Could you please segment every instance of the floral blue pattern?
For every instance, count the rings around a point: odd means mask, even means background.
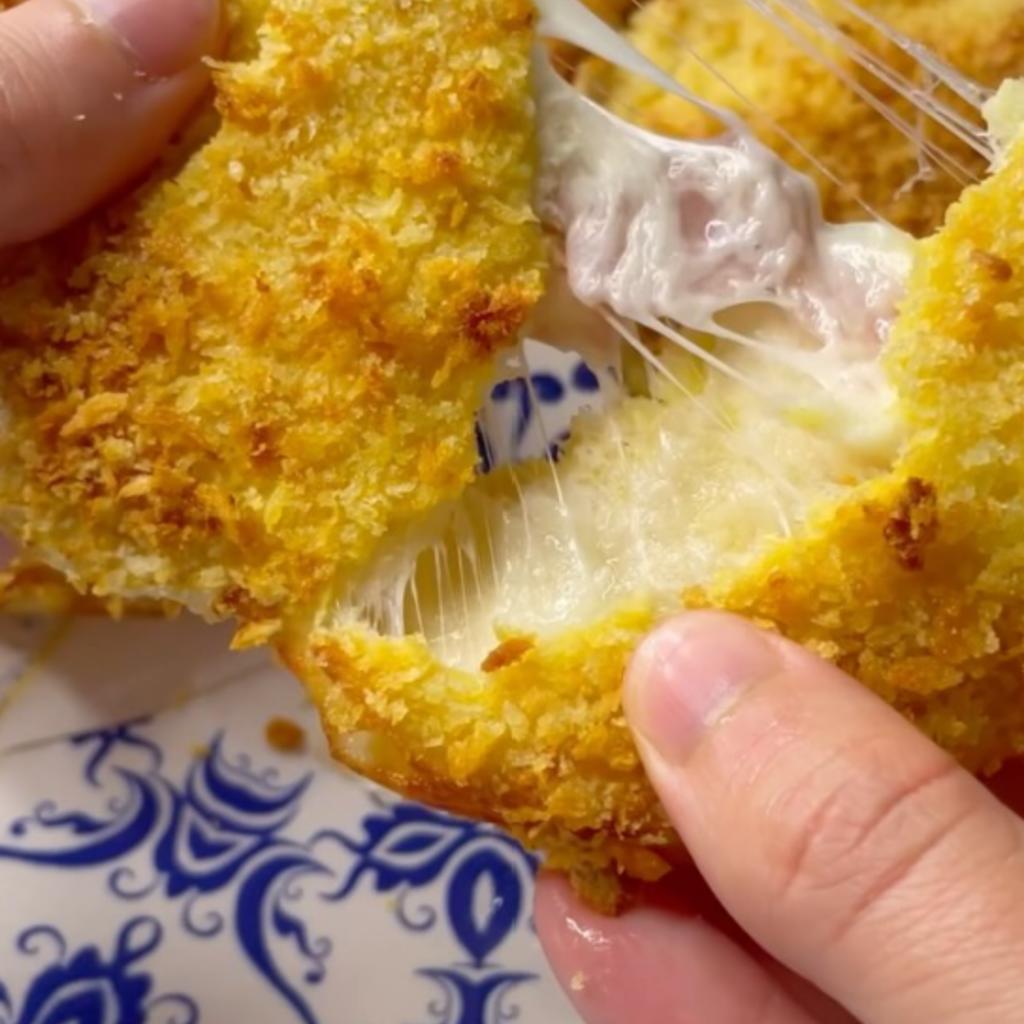
[[[515,1018],[554,1024],[576,1019],[545,967],[529,919],[535,862],[504,834],[406,803],[386,801],[335,769],[316,751],[286,760],[261,746],[266,721],[285,713],[315,729],[314,717],[282,672],[258,660],[230,661],[204,624],[117,625],[92,620],[76,622],[67,637],[52,622],[0,619],[0,698],[16,699],[0,730],[0,891],[0,1024],[180,1024],[241,1019],[259,1024],[345,1020],[348,1024],[502,1024]],[[572,420],[583,409],[604,407],[618,391],[614,367],[589,367],[576,356],[530,342],[480,416],[480,469],[550,453],[557,458]],[[36,666],[31,688],[11,687],[29,663]],[[113,726],[120,718],[152,712],[155,718]],[[238,752],[265,750],[251,762]]]
[[[106,958],[96,946],[88,946],[71,955],[59,929],[45,925],[35,926],[22,932],[17,941],[17,950],[21,955],[46,959],[47,963],[30,986],[20,1009],[15,1009],[5,987],[0,982],[0,1024],[140,1024],[162,1020],[169,1024],[195,1024],[199,1018],[198,1009],[192,999],[180,994],[152,996],[153,978],[136,967],[160,945],[162,937],[161,925],[153,918],[137,917],[127,922],[118,935],[113,953]]]
[[[468,959],[466,963],[446,968],[423,969],[420,973],[438,983],[444,990],[444,1002],[431,1004],[435,1019],[446,1024],[480,1024],[486,1021],[508,1019],[499,1008],[505,991],[536,977],[530,973],[505,970],[488,962],[522,920],[523,894],[538,862],[507,836],[471,822],[455,819],[414,804],[396,804],[364,819],[364,838],[360,841],[342,840],[358,857],[337,897],[342,899],[358,886],[365,875],[371,875],[376,891],[386,893],[402,888],[404,898],[446,873],[447,881],[444,911],[450,927]],[[428,905],[411,910],[403,897],[395,909],[402,926],[414,931],[428,931],[437,923],[438,909]],[[493,1003],[497,1009],[494,1018],[487,1015]]]
[[[63,810],[48,800],[8,825],[9,840],[0,844],[0,860],[67,869],[106,868],[109,891],[125,904],[156,896],[179,907],[179,927],[198,941],[231,935],[251,969],[275,992],[296,1021],[317,1024],[309,994],[326,978],[332,946],[325,937],[313,935],[299,908],[307,884],[314,881],[318,901],[343,902],[366,885],[378,894],[397,894],[394,911],[404,929],[427,933],[445,924],[466,960],[422,968],[417,973],[439,985],[443,995],[426,1009],[437,1024],[485,1024],[510,1019],[515,1009],[504,1004],[509,991],[535,977],[491,962],[495,954],[527,919],[524,903],[536,862],[509,838],[485,826],[455,819],[413,804],[381,802],[363,819],[361,836],[325,829],[300,841],[288,835],[312,778],[308,773],[285,783],[274,769],[257,770],[246,756],[228,758],[221,733],[193,761],[180,785],[166,775],[160,748],[145,735],[143,722],[76,736],[70,742],[83,753],[82,778],[105,802],[103,811]],[[41,926],[22,935],[23,953],[49,938],[58,950],[57,965],[39,974],[17,1015],[0,986],[0,1024],[151,1020],[141,1009],[153,979],[131,969],[160,942],[160,925],[140,916],[125,924],[113,956],[105,962],[92,946],[68,961],[60,933]],[[108,1002],[80,1015],[41,1010],[83,981],[107,980]],[[200,1010],[181,996],[174,1024],[192,1024]],[[412,905],[418,893],[427,893],[429,901]]]

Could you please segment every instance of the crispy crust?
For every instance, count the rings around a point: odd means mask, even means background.
[[[643,774],[620,708],[621,679],[629,653],[660,616],[643,603],[613,608],[599,621],[544,638],[507,635],[476,674],[440,664],[419,637],[386,640],[361,627],[309,629],[308,622],[339,574],[370,561],[380,536],[461,489],[472,470],[471,424],[492,351],[510,339],[540,287],[540,241],[527,202],[533,167],[526,79],[529,19],[525,1],[465,0],[432,17],[431,6],[306,0],[236,8],[231,63],[218,72],[219,129],[176,176],[169,169],[130,200],[52,243],[11,256],[0,295],[0,390],[13,424],[0,442],[0,507],[7,522],[97,594],[180,596],[212,614],[240,613],[246,643],[271,639],[311,691],[337,758],[404,793],[506,825],[571,872],[596,904],[614,906],[617,871],[653,879],[678,855],[678,845]],[[914,434],[893,474],[863,486],[748,570],[681,596],[679,607],[714,606],[740,611],[809,645],[856,674],[970,766],[985,771],[1024,747],[1024,457],[1024,347],[1023,146],[1007,166],[953,210],[946,231],[924,246],[888,361]],[[385,8],[398,22],[391,50],[382,53],[374,31]]]
[[[802,535],[779,544],[752,568],[681,596],[679,607],[713,606],[740,612],[811,647],[865,682],[973,770],[988,771],[1024,748],[1024,356],[1024,149],[1019,143],[1004,169],[953,207],[946,230],[921,246],[908,297],[888,349],[888,367],[913,434],[892,474],[861,486],[838,506],[820,509]],[[505,638],[487,673],[456,672],[440,663],[417,637],[388,641],[359,626],[286,638],[284,656],[311,689],[337,757],[389,786],[457,810],[498,821],[549,852],[555,865],[569,867],[590,898],[606,908],[615,905],[615,871],[652,878],[677,854],[676,842],[646,781],[620,710],[620,688],[627,657],[657,617],[647,606],[625,606],[596,623],[543,638]]]
[[[838,222],[865,218],[858,196],[894,223],[920,236],[935,230],[962,187],[946,172],[904,188],[919,172],[918,147],[848,88],[834,71],[809,56],[744,0],[650,0],[634,15],[628,33],[635,44],[702,97],[739,112],[789,163],[811,175],[819,186],[827,219]],[[871,0],[862,5],[962,71],[990,88],[1024,72],[1024,4],[1019,0],[987,0],[982,18],[973,0]],[[666,133],[700,137],[719,133],[721,125],[700,109],[606,66],[591,61],[582,75],[589,88],[632,121]],[[815,5],[899,72],[920,80],[920,72],[906,55],[845,12],[835,0],[815,0]],[[912,124],[918,119],[910,104],[836,51],[831,60]],[[987,169],[984,159],[949,134],[926,128],[972,174],[981,177]],[[690,55],[690,48],[756,105],[756,112]],[[812,164],[793,139],[830,168],[842,186]]]
[[[550,867],[569,869],[599,903],[611,905],[615,885],[605,872],[614,863],[640,877],[655,878],[666,869],[658,850],[677,843],[650,791],[620,710],[619,693],[623,667],[632,648],[656,620],[649,607],[626,608],[589,627],[566,631],[530,647],[512,664],[480,674],[453,671],[434,657],[420,638],[384,639],[364,629],[322,630],[283,643],[281,652],[287,664],[305,682],[320,712],[335,758],[394,790],[456,812],[498,822],[547,854]]]
[[[476,457],[472,426],[495,351],[512,341],[543,285],[543,243],[529,204],[534,162],[529,70],[532,10],[528,0],[459,0],[439,14],[434,4],[385,0],[248,0],[234,3],[231,59],[215,72],[219,125],[202,116],[191,132],[214,132],[176,171],[169,162],[137,193],[51,241],[8,254],[0,268],[0,403],[11,423],[0,437],[0,519],[27,548],[66,570],[76,587],[103,596],[174,598],[210,615],[241,614],[268,637],[283,614],[307,616],[341,574],[366,562],[387,530],[459,491],[472,476]]]
[[[131,601],[126,601],[114,595],[103,598],[90,594],[81,594],[70,585],[64,575],[44,563],[23,559],[19,559],[0,569],[0,613],[35,615],[61,615],[67,613],[78,615],[117,618],[172,618],[181,613],[181,606],[173,602],[139,598]]]

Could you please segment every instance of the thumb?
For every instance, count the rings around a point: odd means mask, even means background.
[[[199,59],[214,45],[218,20],[218,0],[31,0],[0,15],[0,247],[26,241],[58,228],[90,207],[151,161],[204,86],[205,75]]]
[[[626,708],[651,780],[702,873],[730,914],[763,948],[870,1024],[913,1021],[972,1022],[1024,1020],[1024,989],[1019,972],[1024,953],[1024,826],[982,786],[869,691],[805,650],[727,615],[696,612],[670,622],[650,637],[634,658],[626,683]]]

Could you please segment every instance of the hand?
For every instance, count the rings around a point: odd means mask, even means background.
[[[0,15],[0,248],[40,237],[80,215],[152,161],[177,124],[202,91],[207,78],[200,59],[216,42],[219,16],[217,0],[31,0]]]
[[[635,655],[626,683],[625,704],[648,774],[696,865],[654,888],[637,891],[636,902],[618,919],[605,919],[583,907],[562,880],[545,876],[538,886],[536,917],[542,941],[560,979],[588,1024],[808,1024],[812,1022],[995,1024],[1024,1019],[1024,824],[1006,805],[875,696],[832,666],[788,642],[721,613],[693,613],[666,624]]]

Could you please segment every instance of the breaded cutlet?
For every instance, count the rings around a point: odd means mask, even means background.
[[[620,706],[621,679],[631,650],[652,625],[681,608],[711,605],[742,612],[808,645],[859,677],[973,769],[985,772],[1024,748],[1024,313],[1024,141],[1013,144],[1001,169],[952,208],[945,229],[914,248],[916,265],[884,355],[877,435],[859,428],[875,404],[849,409],[828,387],[812,388],[783,361],[704,340],[735,373],[713,372],[699,353],[658,351],[664,369],[604,413],[580,414],[561,456],[477,474],[473,423],[502,350],[515,340],[546,278],[545,245],[529,199],[538,164],[529,75],[532,11],[520,0],[396,4],[383,0],[235,2],[231,50],[215,74],[217,121],[205,116],[145,188],[57,238],[9,255],[0,282],[0,396],[9,428],[0,441],[0,521],[29,549],[98,597],[173,599],[239,623],[239,643],[272,642],[310,691],[337,759],[403,793],[505,825],[570,872],[595,904],[615,906],[618,873],[657,878],[679,849],[643,772]],[[786,402],[768,403],[746,385],[752,372]],[[747,328],[772,341],[777,326],[756,310]],[[1000,120],[1016,128],[1024,117],[1010,90]]]
[[[685,55],[680,39],[759,104],[778,125],[819,157],[825,156],[843,187],[816,170],[774,127],[761,122],[761,136],[817,181],[829,219],[842,221],[864,217],[859,197],[916,234],[935,229],[960,187],[940,170],[930,180],[916,179],[918,155],[908,141],[840,83],[837,76],[803,53],[746,4],[731,0],[713,5],[694,4],[687,0],[587,0],[590,7],[614,25],[633,14],[629,34],[637,45],[699,93],[750,118],[750,111],[726,85]],[[871,0],[866,7],[892,22],[983,83],[994,86],[1024,65],[1024,4],[1019,0],[1000,0],[987,19],[971,19],[965,0],[945,0],[942,12],[903,0]],[[578,76],[583,87],[605,97],[627,117],[661,132],[699,136],[715,133],[719,126],[705,113],[634,79],[590,60]],[[16,571],[0,571],[0,607],[52,611],[75,607],[84,611],[103,611],[104,601],[94,595],[81,602],[55,569],[23,558]],[[231,8],[235,56],[253,44],[262,5],[255,3]],[[985,169],[978,155],[945,136],[942,144],[953,147],[959,160],[977,174]],[[908,105],[874,82],[871,89],[905,117]],[[832,51],[829,56],[848,74],[867,80],[851,61]],[[892,45],[882,45],[880,51],[897,69],[909,66]],[[557,60],[575,62],[578,53],[564,46],[556,47]],[[861,26],[860,35],[878,50],[880,39]],[[122,610],[127,602],[112,594],[114,610]],[[16,0],[0,0],[0,8],[13,5]],[[839,19],[849,29],[855,23]]]
[[[535,160],[527,66],[533,13],[528,0],[469,0],[449,5],[299,0],[230,3],[232,30],[228,58],[214,69],[217,119],[212,135],[174,173],[166,168],[137,192],[50,240],[5,254],[0,272],[0,397],[11,426],[0,439],[0,510],[25,547],[67,573],[74,586],[101,596],[168,598],[210,615],[242,614],[255,634],[269,637],[283,615],[314,605],[338,573],[363,562],[388,529],[460,490],[472,476],[477,456],[472,427],[495,353],[512,340],[541,289],[544,261],[539,227],[528,205]]]
[[[125,601],[117,587],[103,597],[90,588],[90,593],[84,595],[74,588],[55,567],[23,555],[14,564],[6,564],[0,556],[0,611],[58,613],[71,609],[80,614],[129,613],[152,614],[155,608],[171,604],[168,600],[155,604],[144,597]],[[229,40],[225,57],[229,61],[250,53],[256,42],[257,30],[265,2],[230,3],[227,10],[229,25]],[[633,6],[633,0],[590,0],[589,6],[612,23],[620,23],[627,10]],[[184,148],[192,144],[190,137],[203,136],[213,130],[208,124],[210,109],[202,109],[191,125],[186,126]],[[14,6],[22,0],[0,0],[0,10]],[[176,153],[166,159],[173,165]],[[86,581],[80,579],[79,586],[87,586]],[[156,174],[165,173],[158,168]]]
[[[975,772],[990,772],[1024,749],[1024,234],[1024,140],[1019,137],[997,172],[951,207],[945,229],[919,245],[906,297],[883,356],[902,434],[887,467],[862,467],[859,476],[838,480],[802,431],[751,401],[744,387],[705,377],[684,357],[674,367],[702,401],[729,415],[727,424],[694,411],[694,398],[666,386],[659,394],[629,397],[613,412],[579,422],[558,469],[582,558],[595,549],[594,529],[616,529],[645,514],[643,537],[633,534],[618,551],[633,561],[650,558],[641,578],[658,579],[662,563],[682,550],[675,593],[624,587],[616,600],[596,599],[588,615],[550,613],[556,622],[538,631],[534,607],[557,608],[575,582],[572,572],[543,569],[555,551],[522,556],[491,597],[498,641],[477,666],[458,659],[458,642],[444,644],[412,628],[406,636],[391,636],[343,614],[281,644],[288,662],[310,687],[338,758],[401,792],[504,824],[548,853],[550,865],[567,869],[593,903],[610,908],[617,902],[619,873],[656,879],[678,855],[677,841],[646,780],[620,706],[621,683],[630,652],[659,620],[686,607],[734,610],[807,646],[860,679]],[[468,514],[497,524],[525,501],[534,535],[557,531],[558,507],[542,474],[519,473],[519,484],[494,479],[477,488]],[[771,523],[772,475],[806,491],[790,536]],[[763,478],[736,454],[750,438],[766,470]],[[1024,111],[1010,92],[1000,119],[1018,129]],[[590,569],[580,587],[598,592],[610,578]],[[449,587],[448,615],[458,614],[458,582]],[[694,573],[710,545],[717,567]]]
[[[626,32],[632,42],[655,62],[703,98],[740,114],[786,161],[810,175],[819,187],[827,220],[837,222],[865,219],[862,201],[895,224],[921,237],[935,229],[971,174],[980,178],[988,168],[984,157],[919,115],[910,102],[806,27],[799,30],[826,57],[826,62],[814,57],[747,0],[648,0],[632,15]],[[988,0],[980,10],[975,0],[862,0],[862,7],[982,85],[994,89],[1005,79],[1024,74],[1024,1]],[[592,61],[582,72],[587,87],[632,121],[662,133],[701,138],[716,134],[723,128],[712,115],[627,73]],[[924,89],[934,88],[921,67],[897,45],[851,15],[838,0],[812,0],[816,8],[890,67]],[[898,117],[920,128],[921,137],[940,143],[963,169],[955,176],[934,166],[922,173],[922,149],[848,86],[854,80]],[[957,100],[940,88],[939,95],[956,106]]]

